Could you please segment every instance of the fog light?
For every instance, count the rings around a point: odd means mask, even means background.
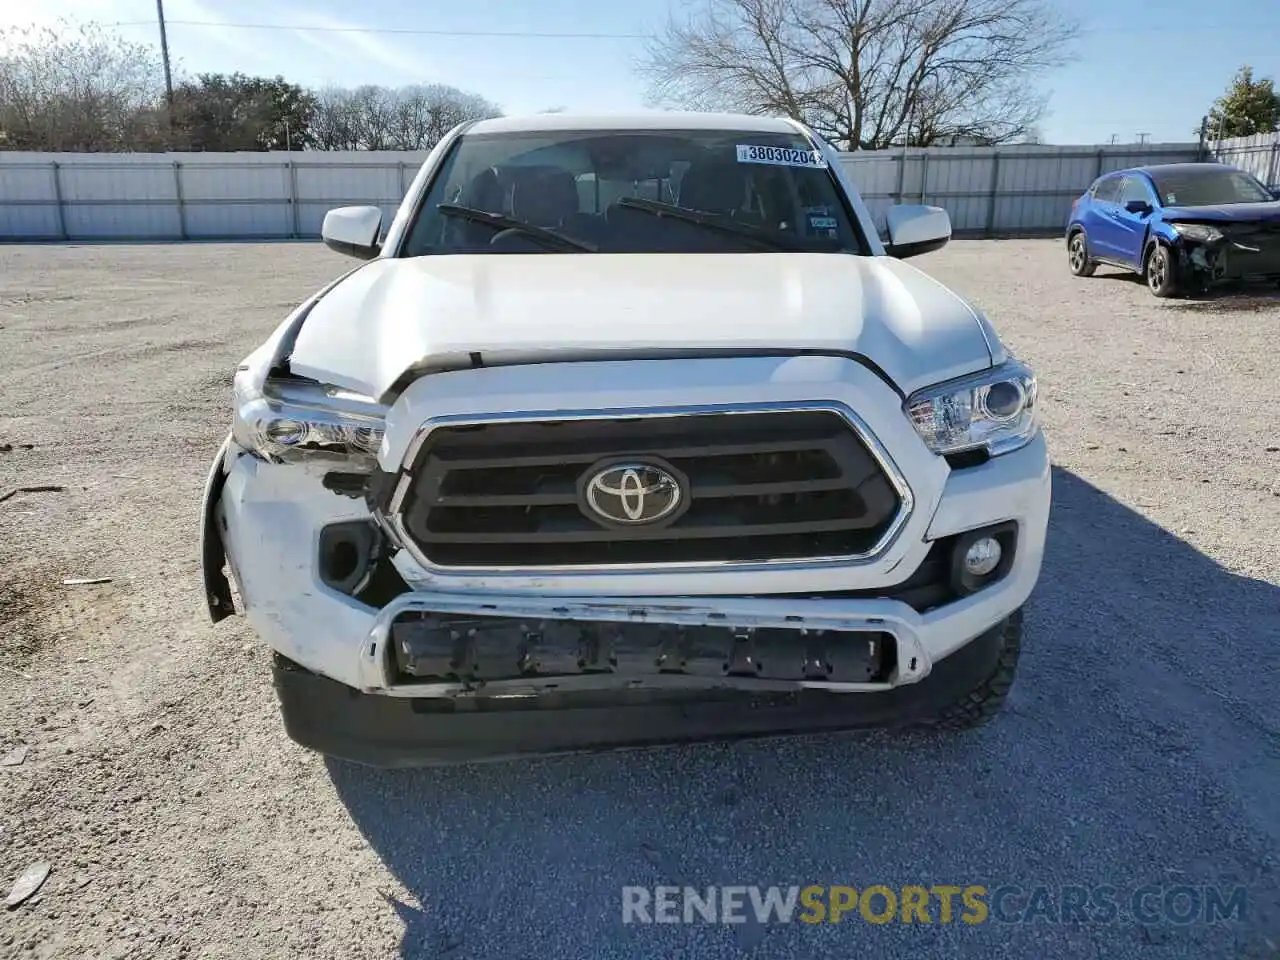
[[[956,598],[966,597],[998,582],[1007,574],[1013,563],[1017,548],[1017,522],[1005,521],[958,535],[949,541],[948,580]]]
[[[964,556],[964,566],[967,573],[977,577],[984,577],[993,572],[999,565],[1002,555],[1002,550],[1000,544],[994,537],[984,536],[974,541],[967,549]]]

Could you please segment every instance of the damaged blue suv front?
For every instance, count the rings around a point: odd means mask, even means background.
[[[1091,276],[1100,264],[1140,273],[1155,296],[1170,297],[1201,291],[1215,282],[1237,280],[1280,281],[1280,193],[1237,167],[1215,163],[1184,163],[1141,167],[1109,173],[1097,179],[1084,194],[1073,202],[1066,233],[1069,267],[1075,276]]]

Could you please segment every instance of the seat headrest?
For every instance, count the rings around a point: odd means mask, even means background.
[[[575,178],[567,171],[551,168],[536,168],[527,170],[512,170],[511,216],[541,226],[558,226],[565,218],[579,211],[579,195]]]
[[[496,171],[492,168],[487,168],[476,175],[469,181],[459,195],[458,202],[464,205],[494,213],[503,212],[503,190]]]
[[[695,162],[686,172],[680,183],[679,202],[681,206],[700,211],[727,215],[744,206],[747,202],[746,183],[746,174],[741,165],[731,159]]]

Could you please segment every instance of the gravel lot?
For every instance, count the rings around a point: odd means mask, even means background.
[[[40,895],[0,921],[0,956],[95,957],[746,957],[1280,957],[1280,431],[1276,418],[1280,299],[1266,293],[1166,304],[1119,275],[1073,280],[1056,241],[958,241],[920,263],[985,307],[1014,349],[1039,368],[1056,477],[1049,556],[1029,613],[1023,668],[1006,715],[984,731],[949,737],[862,734],[661,749],[391,774],[328,763],[288,743],[278,722],[264,651],[239,619],[212,628],[202,616],[196,544],[200,490],[208,462],[227,427],[231,369],[295,303],[349,264],[318,245],[0,247],[0,488],[60,484],[64,492],[20,493],[0,504],[0,753],[28,744],[23,764],[0,768],[0,887],[41,858],[54,868]],[[622,885],[853,884],[1114,885],[1122,905],[1136,887],[1184,883],[1248,887],[1242,923],[866,924],[855,916],[838,925],[626,926],[619,921]],[[107,584],[63,586],[63,577],[112,577]]]

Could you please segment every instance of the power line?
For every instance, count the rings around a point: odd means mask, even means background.
[[[334,33],[351,33],[453,37],[559,39],[599,39],[644,40],[653,37],[648,33],[509,31],[459,30],[321,25],[302,23],[256,23],[167,19],[168,25],[207,28],[222,28],[256,30],[306,31]],[[1229,24],[1196,24],[1195,32],[1229,30],[1255,30],[1257,25]],[[1188,28],[1176,26],[1143,26],[1143,32],[1150,34],[1175,33],[1185,32]],[[117,21],[110,25],[119,27],[152,26],[153,21]],[[1110,28],[1092,28],[1086,27],[1077,32],[1081,35],[1110,32]]]
[[[356,33],[402,35],[423,35],[447,37],[568,39],[623,39],[634,40],[649,39],[650,34],[628,33],[553,32],[519,31],[480,31],[340,26],[324,26],[301,23],[297,24],[277,24],[182,20],[167,19],[167,25],[173,26],[267,30],[308,31],[334,33]],[[151,26],[154,21],[117,21],[111,25],[118,27]]]

